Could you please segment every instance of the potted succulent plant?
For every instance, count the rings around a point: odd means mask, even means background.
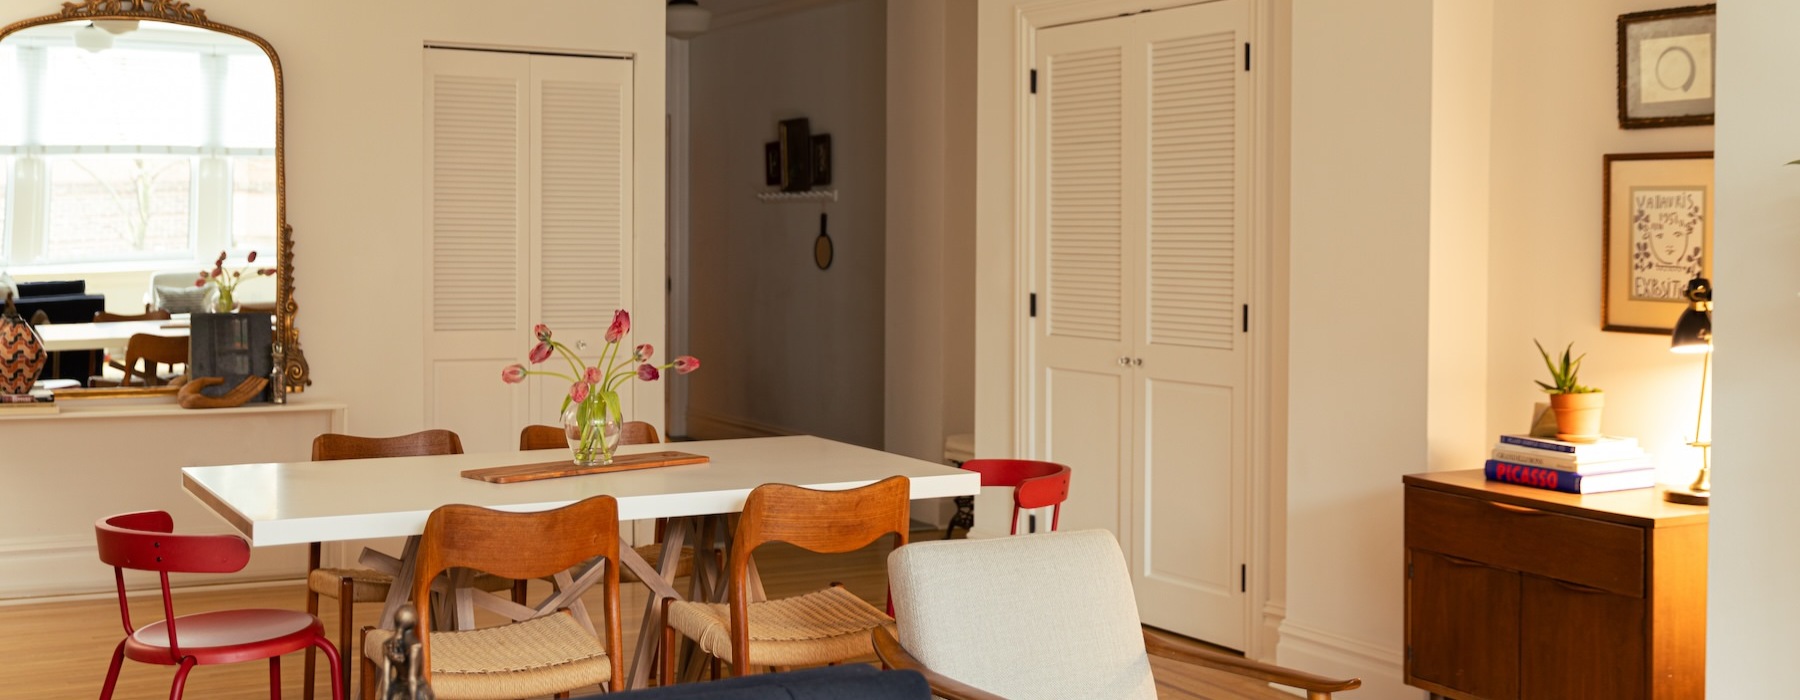
[[[1578,373],[1585,354],[1571,358],[1572,343],[1567,346],[1559,358],[1555,358],[1533,339],[1551,375],[1552,382],[1535,381],[1550,397],[1551,407],[1556,419],[1558,439],[1574,442],[1595,442],[1601,437],[1600,428],[1601,413],[1604,403],[1604,394],[1600,389],[1579,384]]]

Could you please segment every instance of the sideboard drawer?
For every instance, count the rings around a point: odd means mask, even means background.
[[[1410,486],[1405,491],[1405,529],[1407,546],[1637,597],[1644,596],[1646,571],[1645,534],[1644,529],[1525,507],[1477,499]]]

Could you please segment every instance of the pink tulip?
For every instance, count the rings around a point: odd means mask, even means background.
[[[222,251],[221,252],[216,261],[214,266],[222,266],[222,264],[226,258],[226,252]]]
[[[275,275],[277,271],[272,268],[263,268],[258,270],[258,274],[262,275],[269,276]]]
[[[619,342],[630,330],[631,325],[629,313],[624,308],[616,311],[615,316],[605,335],[606,342],[613,343]]]
[[[524,367],[519,364],[512,364],[502,369],[502,378],[505,383],[510,384],[516,384],[524,381],[526,376]]]
[[[637,370],[637,375],[640,380],[647,381],[654,381],[660,378],[660,371],[654,366],[646,363],[639,366]]]
[[[248,253],[246,261],[248,263],[253,263],[257,257],[257,253],[253,250]]]
[[[552,334],[549,328],[544,324],[536,324],[533,329],[534,336],[541,342],[548,342],[551,338]]]
[[[599,367],[588,367],[585,372],[585,381],[590,384],[597,384],[601,383],[603,376]]]
[[[196,280],[195,285],[197,287],[204,287],[206,283],[206,279],[204,276]]]
[[[569,393],[570,399],[577,403],[583,402],[588,398],[591,387],[586,381],[578,381],[573,384]]]
[[[687,374],[697,370],[700,366],[700,362],[696,357],[684,355],[676,358],[672,364],[679,374]]]
[[[647,361],[653,356],[654,350],[652,344],[641,344],[636,347],[634,355],[634,359],[641,361]]]
[[[552,346],[547,342],[541,342],[532,348],[528,356],[528,358],[532,364],[538,364],[543,362],[549,358],[553,351]]]

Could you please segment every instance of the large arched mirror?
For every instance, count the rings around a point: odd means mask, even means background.
[[[0,29],[0,212],[0,267],[21,272],[112,279],[135,274],[131,288],[106,299],[109,312],[142,302],[165,310],[196,303],[197,277],[224,252],[226,269],[245,269],[246,280],[236,291],[237,302],[273,312],[276,364],[284,380],[277,394],[302,390],[311,382],[295,322],[292,230],[286,219],[282,115],[282,72],[275,50],[256,34],[214,21],[189,3],[166,0],[89,0],[64,4],[58,13],[14,22]],[[262,267],[273,268],[272,277],[253,274]]]

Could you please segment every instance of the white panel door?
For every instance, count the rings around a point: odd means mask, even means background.
[[[426,241],[426,425],[456,431],[470,452],[516,448],[516,425],[528,419],[529,392],[500,381],[500,368],[524,358],[530,313],[529,292],[529,55],[430,49],[425,51]],[[482,366],[492,368],[483,379]]]
[[[1124,540],[1130,535],[1121,498],[1128,488],[1126,436],[1130,433],[1130,407],[1126,380],[1132,310],[1128,302],[1129,257],[1126,236],[1134,212],[1128,201],[1122,81],[1126,62],[1121,45],[1106,38],[1051,30],[1039,37],[1047,52],[1039,63],[1058,86],[1054,93],[1041,92],[1040,157],[1046,166],[1037,182],[1041,236],[1034,255],[1037,321],[1034,325],[1037,457],[1073,467],[1070,498],[1064,505],[1060,526],[1069,529],[1106,528]]]
[[[1114,498],[1118,534],[1127,551],[1144,622],[1229,647],[1243,648],[1250,619],[1245,583],[1248,535],[1248,357],[1241,316],[1248,299],[1248,79],[1242,51],[1249,27],[1248,2],[1228,0],[1040,31],[1040,178],[1044,230],[1037,247],[1051,250],[1045,281],[1053,292],[1059,277],[1083,280],[1094,274],[1087,266],[1056,269],[1058,211],[1080,211],[1086,227],[1118,231],[1123,302],[1116,314],[1124,340],[1115,357],[1070,358],[1057,372],[1118,373],[1119,391],[1092,386],[1087,394],[1049,386],[1039,409],[1053,418],[1059,406],[1084,406],[1090,417],[1085,430],[1060,421],[1040,422],[1045,458],[1066,462],[1074,471],[1071,501],[1090,488],[1095,499]],[[1073,66],[1070,59],[1109,52],[1124,57],[1116,73],[1117,137],[1090,133],[1059,143],[1059,105],[1091,75]],[[1108,170],[1117,162],[1118,215],[1095,208],[1092,199],[1069,198],[1114,181],[1066,164],[1094,165],[1103,143]],[[1123,449],[1108,463],[1096,447],[1079,453],[1090,461],[1064,461],[1055,447],[1116,439]],[[1039,327],[1070,321],[1052,295]],[[1055,358],[1055,331],[1041,332],[1040,357]],[[1078,321],[1111,335],[1114,326],[1095,315]],[[1075,113],[1084,116],[1113,112],[1095,105]],[[1086,184],[1057,186],[1073,178]]]
[[[520,427],[530,423],[553,423],[569,382],[535,376],[524,386],[505,385],[498,376],[502,366],[526,360],[535,323],[549,324],[557,338],[594,363],[615,309],[627,308],[631,279],[631,63],[623,60],[478,51],[426,49],[427,240],[427,423],[458,432],[470,452],[514,449]],[[570,370],[561,357],[552,357],[543,368],[566,373]]]

